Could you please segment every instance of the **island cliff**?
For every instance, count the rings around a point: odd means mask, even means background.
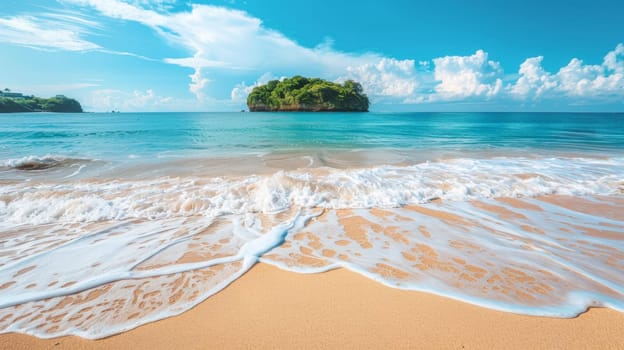
[[[83,110],[80,104],[77,100],[60,95],[50,98],[41,98],[33,96],[26,96],[20,93],[11,93],[6,89],[7,92],[0,92],[0,113],[38,112],[50,112],[73,113],[81,113]]]
[[[369,101],[360,84],[351,80],[344,81],[343,85],[316,78],[305,78],[300,75],[280,81],[276,80],[270,81],[266,84],[254,88],[247,98],[247,104],[250,112],[275,111],[334,112],[367,112],[369,107]]]

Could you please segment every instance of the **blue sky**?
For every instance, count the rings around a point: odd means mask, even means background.
[[[338,82],[348,79],[360,80],[372,101],[373,111],[624,111],[624,2],[609,0],[525,1],[461,0],[418,1],[398,0],[376,1],[180,0],[1,0],[0,5],[0,84],[13,90],[43,96],[62,94],[78,98],[88,111],[234,111],[244,108],[246,96],[253,87],[269,80],[297,74],[319,77]]]

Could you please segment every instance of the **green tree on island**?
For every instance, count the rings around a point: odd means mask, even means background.
[[[247,98],[247,104],[251,112],[262,111],[346,111],[367,112],[369,107],[368,97],[364,94],[361,84],[352,80],[348,80],[341,84],[331,82],[316,78],[308,78],[300,76],[296,76],[280,81],[276,80],[270,81],[266,84],[254,88]]]

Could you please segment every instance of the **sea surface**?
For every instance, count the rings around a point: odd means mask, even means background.
[[[0,114],[0,332],[20,332],[48,338],[68,334],[97,339],[186,311],[235,281],[259,261],[296,273],[317,273],[342,267],[394,288],[428,292],[503,311],[537,316],[574,317],[592,307],[608,307],[624,313],[624,114],[555,113],[191,113],[49,114]]]

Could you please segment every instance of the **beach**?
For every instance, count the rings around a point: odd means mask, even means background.
[[[88,340],[76,337],[64,337],[44,340],[21,334],[5,334],[0,336],[0,349],[237,349],[252,348],[257,349],[378,348],[481,349],[494,348],[517,349],[619,349],[624,347],[624,314],[609,309],[595,308],[573,319],[563,319],[524,316],[495,311],[424,293],[403,291],[386,287],[344,269],[312,275],[290,273],[260,263],[230,286],[184,314],[146,325],[125,333],[98,340]]]
[[[620,347],[624,289],[624,161],[618,115],[575,115],[563,124],[561,115],[471,114],[317,114],[314,119],[298,114],[260,114],[250,120],[246,113],[185,113],[139,114],[66,116],[67,122],[55,124],[58,116],[24,116],[19,123],[7,118],[0,142],[0,327],[2,347],[131,348],[334,348],[338,347],[539,348]]]
[[[0,213],[0,350],[84,349],[624,349],[624,1],[527,2],[517,1],[372,1],[46,0],[0,1]]]

